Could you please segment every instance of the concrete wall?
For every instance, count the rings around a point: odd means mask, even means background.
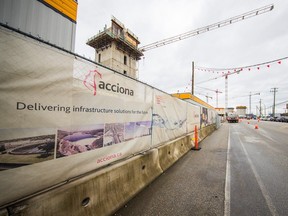
[[[155,148],[126,160],[114,164],[68,182],[64,185],[57,187],[48,191],[44,191],[22,201],[18,201],[4,209],[0,210],[0,216],[17,215],[75,215],[94,215],[101,216],[110,215],[120,208],[154,180],[186,153],[194,146],[194,133],[188,135],[167,143],[157,148]],[[211,125],[200,130],[199,135],[200,142],[216,129],[216,125]]]
[[[113,42],[110,47],[107,48],[97,52],[95,50],[95,61],[105,66],[109,67],[123,74],[125,69],[126,75],[132,77],[132,78],[136,78],[136,72],[137,68],[136,59],[132,59],[134,58],[128,54],[117,48],[116,43]],[[126,65],[124,63],[124,55],[127,58]],[[101,54],[101,61],[99,62],[99,54]]]

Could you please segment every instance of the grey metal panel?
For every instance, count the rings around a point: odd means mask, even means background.
[[[0,21],[5,24],[6,24],[9,19],[9,16],[12,12],[12,1],[5,0],[1,0],[0,3]]]
[[[7,25],[20,30],[24,32],[40,38],[48,42],[56,45],[70,51],[74,52],[75,42],[76,24],[68,19],[40,2],[36,0],[0,0],[0,22]]]

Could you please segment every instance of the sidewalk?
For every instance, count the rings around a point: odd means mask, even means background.
[[[190,151],[159,177],[150,185],[137,195],[121,209],[113,215],[117,216],[162,216],[179,215],[183,216],[202,215],[224,215],[224,197],[226,167],[228,132],[228,125],[224,124],[216,131],[200,143],[201,151]]]

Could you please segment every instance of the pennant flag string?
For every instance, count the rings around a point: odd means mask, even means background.
[[[283,60],[288,59],[288,57],[284,57],[282,58],[266,62],[256,64],[252,65],[239,67],[229,68],[210,68],[198,66],[194,68],[201,71],[216,72],[218,73],[221,70],[223,75],[225,72],[222,71],[226,71],[227,71],[226,73],[230,73],[230,71],[234,71],[235,72],[240,70],[241,72],[244,69],[248,69],[250,71],[253,67],[257,68],[257,70],[260,70],[261,66],[266,65],[267,68],[270,68],[272,63],[276,63],[281,64]]]

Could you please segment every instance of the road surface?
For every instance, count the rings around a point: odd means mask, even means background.
[[[151,184],[136,196],[114,215],[123,216],[141,215],[146,216],[179,215],[183,216],[204,215],[223,215],[227,216],[240,215],[288,215],[288,123],[248,121],[244,120],[239,123],[224,123],[219,129],[199,144],[203,148],[199,151],[190,151]],[[254,129],[257,124],[258,129]]]

